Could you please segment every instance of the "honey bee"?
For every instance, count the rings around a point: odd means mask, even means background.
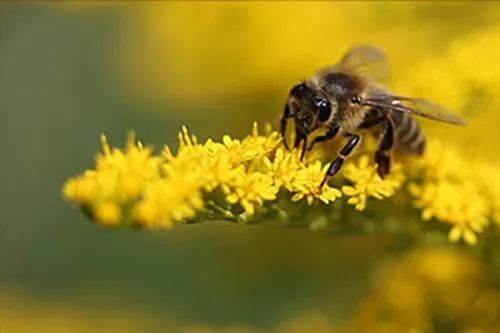
[[[446,108],[421,98],[413,98],[394,95],[380,86],[375,80],[383,79],[388,73],[387,59],[384,53],[375,47],[367,46],[359,46],[346,53],[338,64],[321,70],[307,79],[294,86],[290,91],[281,120],[281,131],[285,147],[290,149],[285,136],[288,120],[293,117],[296,135],[294,145],[297,149],[302,144],[301,160],[303,159],[306,151],[311,149],[316,143],[328,140],[340,135],[346,138],[346,142],[328,168],[320,187],[339,172],[345,160],[361,142],[362,138],[358,131],[365,129],[378,137],[378,147],[375,153],[378,175],[383,178],[391,172],[391,152],[396,148],[405,153],[420,155],[425,151],[425,138],[417,122],[412,116],[415,115],[456,125],[466,126],[465,122]],[[311,134],[318,129],[324,129],[325,133],[310,140]]]

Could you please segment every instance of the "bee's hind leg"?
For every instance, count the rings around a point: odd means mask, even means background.
[[[394,144],[394,126],[392,118],[388,118],[385,129],[379,141],[379,145],[377,150],[375,153],[375,161],[377,164],[377,172],[382,179],[390,173],[391,169],[391,150]]]
[[[329,167],[319,187],[322,188],[330,178],[336,175],[340,170],[346,158],[352,153],[354,149],[361,141],[361,136],[357,134],[348,134],[349,139],[345,145],[340,151],[337,156],[332,162]]]

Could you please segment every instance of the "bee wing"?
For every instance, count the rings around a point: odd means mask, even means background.
[[[395,96],[388,94],[382,94],[379,89],[378,92],[367,96],[363,98],[361,103],[365,105],[376,107],[386,110],[409,113],[434,120],[462,126],[466,126],[466,122],[451,111],[440,105],[421,98],[412,98],[399,96]]]
[[[381,80],[387,77],[389,71],[388,68],[388,61],[386,55],[379,49],[375,47],[366,45],[362,45],[353,48],[347,52],[336,66],[337,69],[351,71],[357,74],[371,78],[375,80]]]

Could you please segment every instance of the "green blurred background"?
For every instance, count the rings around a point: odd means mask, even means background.
[[[98,135],[106,132],[112,144],[121,145],[128,129],[134,129],[140,140],[158,147],[167,144],[175,146],[177,130],[185,123],[203,138],[220,137],[226,132],[238,136],[249,131],[252,120],[276,121],[288,89],[295,81],[327,63],[333,63],[349,45],[367,41],[383,46],[394,59],[394,67],[409,65],[420,56],[440,54],[446,50],[450,41],[468,32],[496,23],[499,6],[491,3],[384,3],[380,4],[226,3],[105,3],[81,2],[77,3],[0,3],[0,176],[1,262],[2,332],[79,332],[180,331],[193,326],[210,327],[247,326],[257,330],[271,329],[305,313],[316,313],[341,326],[351,321],[362,299],[370,294],[370,273],[381,260],[406,248],[401,240],[377,235],[330,235],[323,231],[298,230],[275,225],[244,226],[215,223],[192,226],[180,226],[165,232],[127,231],[107,231],[89,222],[80,212],[63,201],[60,188],[65,179],[93,166],[92,157],[99,148]]]

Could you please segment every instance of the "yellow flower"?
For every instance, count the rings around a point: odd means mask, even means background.
[[[104,202],[97,205],[94,209],[94,218],[100,223],[105,226],[113,226],[119,223],[121,216],[121,210],[119,206],[115,203],[111,202]]]
[[[405,179],[400,163],[394,163],[391,173],[385,179],[381,179],[377,174],[376,167],[370,160],[367,154],[360,157],[357,165],[353,162],[348,162],[344,169],[343,174],[353,185],[347,185],[342,187],[342,192],[349,197],[347,203],[355,206],[356,210],[361,211],[365,209],[368,197],[373,197],[380,200],[394,195],[396,190],[400,188]]]
[[[415,184],[410,188],[411,193],[416,197],[415,205],[422,209],[422,219],[427,220],[434,218],[452,224],[453,228],[450,230],[449,237],[451,241],[456,241],[463,237],[466,242],[470,244],[475,244],[477,240],[475,233],[481,233],[488,224],[488,203],[480,191],[477,185],[469,181],[461,182],[457,183],[444,180],[435,183],[431,182],[419,186]]]
[[[282,186],[288,189],[292,188],[292,183],[296,175],[297,170],[304,166],[300,160],[300,153],[296,151],[295,153],[290,153],[283,147],[278,147],[275,152],[273,158],[267,157],[263,161],[268,171],[268,172],[272,173],[275,183],[278,188]]]
[[[195,222],[211,219],[225,219],[244,222],[251,216],[256,219],[263,214],[274,211],[283,216],[280,204],[287,200],[294,203],[303,199],[311,206],[316,199],[328,205],[344,195],[347,203],[359,211],[364,210],[370,197],[380,200],[393,196],[407,178],[411,178],[409,191],[413,198],[411,204],[421,210],[423,221],[433,219],[452,225],[448,238],[453,241],[463,238],[469,245],[477,242],[477,234],[483,232],[490,222],[500,220],[500,180],[494,164],[478,161],[471,161],[454,149],[435,140],[429,140],[428,151],[424,157],[406,164],[407,176],[403,172],[401,163],[394,163],[391,173],[384,179],[380,178],[367,153],[352,157],[334,180],[342,186],[342,191],[327,184],[319,188],[328,167],[317,158],[322,155],[318,147],[304,162],[300,161],[300,151],[296,149],[291,151],[285,149],[277,132],[268,130],[266,134],[259,134],[255,123],[251,134],[240,140],[225,135],[220,143],[210,139],[201,144],[184,126],[179,134],[179,147],[176,154],[165,146],[160,156],[152,155],[152,148],[145,148],[130,135],[125,149],[111,148],[103,136],[102,140],[103,152],[97,156],[95,170],[85,170],[82,175],[70,179],[62,186],[65,197],[82,207],[95,220],[104,226],[133,225],[154,229],[171,227],[174,223]],[[394,205],[411,205],[404,201],[393,201]]]
[[[144,184],[153,179],[159,177],[159,171],[160,159],[152,155],[152,149],[143,147],[141,143],[135,144],[134,134],[130,133],[128,138],[125,150],[110,148],[104,135],[101,138],[103,152],[97,155],[95,171],[87,171],[82,175],[73,179],[66,183],[65,194],[68,198],[83,204],[89,203],[97,198],[94,196],[99,196],[101,200],[115,200],[123,203],[133,199],[140,195],[141,190]]]
[[[174,222],[181,222],[186,220],[195,216],[197,210],[203,207],[203,202],[198,184],[192,179],[181,176],[158,180],[152,182],[145,187],[143,199],[137,204],[134,210],[134,217],[139,225],[150,228],[167,228],[172,226]]]
[[[278,190],[274,185],[273,179],[268,175],[257,172],[251,173],[249,174],[245,173],[243,169],[239,169],[242,171],[239,174],[231,183],[223,185],[222,189],[226,196],[227,203],[234,204],[239,203],[248,215],[253,215],[255,212],[255,208],[263,205],[264,201],[270,201],[276,199],[276,194]]]
[[[258,127],[257,122],[253,122],[252,135],[248,136],[242,141],[241,158],[244,161],[250,160],[257,159],[261,158],[274,151],[278,145],[281,141],[281,136],[275,131],[271,131],[266,135],[259,135]]]
[[[70,179],[64,184],[63,189],[63,195],[68,199],[78,204],[82,205],[87,203],[91,201],[96,194],[96,190],[95,171],[91,170],[86,170],[82,176],[76,177]]]
[[[320,184],[324,177],[328,166],[322,167],[321,163],[318,161],[310,165],[302,168],[295,172],[293,180],[288,189],[294,194],[291,199],[293,201],[298,201],[305,198],[308,204],[312,206],[314,199],[318,199],[326,204],[330,203],[341,197],[341,193],[338,189],[331,187],[327,184],[320,188]]]
[[[96,156],[96,170],[87,170],[81,175],[70,179],[63,185],[63,193],[66,198],[92,211],[95,219],[102,224],[107,226],[116,225],[122,216],[120,207],[138,199],[146,184],[160,177],[160,168],[161,158],[152,155],[152,148],[146,148],[140,143],[135,143],[134,133],[130,133],[128,137],[125,149],[110,148],[105,136],[101,135],[102,152]]]
[[[449,235],[450,241],[457,241],[462,237],[466,243],[473,245],[477,242],[477,233],[481,233],[491,220],[496,221],[498,217],[498,198],[500,198],[500,190],[498,176],[495,168],[483,162],[472,159],[459,153],[455,148],[431,140],[426,154],[420,163],[423,178],[419,183],[413,182],[409,188],[410,192],[415,198],[414,205],[422,210],[422,219],[427,220],[434,218],[452,225]]]
[[[475,168],[476,173],[476,177],[479,178],[484,189],[484,193],[488,200],[491,205],[491,220],[500,227],[500,163],[486,163],[478,163]]]

